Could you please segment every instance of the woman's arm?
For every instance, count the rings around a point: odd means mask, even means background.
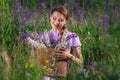
[[[72,60],[73,61],[74,61],[78,64],[83,65],[83,59],[81,51],[81,48],[79,47],[74,47],[74,51],[72,52],[75,54],[70,54],[70,51],[64,48],[62,48],[58,51],[57,52],[62,54],[59,54],[58,58],[60,59],[64,59],[68,58]]]
[[[71,54],[70,58],[71,60],[77,62],[75,63],[79,64],[83,65],[83,57],[81,52],[81,48],[79,47],[74,47],[74,52],[73,50],[74,54],[73,55]]]

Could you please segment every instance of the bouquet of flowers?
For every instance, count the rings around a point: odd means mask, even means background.
[[[36,54],[36,58],[37,62],[38,63],[40,67],[44,67],[46,70],[46,67],[50,69],[52,69],[52,71],[48,71],[47,75],[52,76],[61,76],[65,77],[67,73],[67,60],[61,60],[59,61],[56,56],[60,54],[61,53],[57,53],[55,52],[62,48],[66,48],[67,45],[66,38],[67,40],[66,36],[67,38],[66,30],[64,33],[61,39],[61,41],[59,41],[57,45],[56,45],[54,49],[53,50],[51,43],[50,45],[50,41],[47,31],[44,31],[42,35],[44,36],[44,43],[43,41],[40,37],[36,38],[38,39],[36,40],[29,36],[30,37],[26,37],[28,38],[26,39],[29,45],[34,48],[34,53]],[[70,47],[67,48],[70,50]],[[35,36],[34,34],[33,36]]]

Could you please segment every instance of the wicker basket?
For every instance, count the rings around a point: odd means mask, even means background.
[[[54,52],[54,49],[50,48],[39,48],[41,49],[36,49],[35,52],[37,55],[36,57],[38,65],[41,67],[47,66],[46,61],[47,59],[49,63],[50,61],[51,63],[51,59]],[[67,74],[67,60],[59,60],[61,61],[56,61],[53,67],[52,66],[53,71],[48,73],[50,74],[47,76],[54,76],[52,77],[56,76],[61,77],[65,77]]]

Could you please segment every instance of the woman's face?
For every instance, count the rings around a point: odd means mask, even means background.
[[[50,22],[52,27],[54,31],[59,32],[60,32],[60,31],[65,24],[66,24],[66,20],[64,16],[62,16],[64,15],[56,11],[54,11],[50,18]]]

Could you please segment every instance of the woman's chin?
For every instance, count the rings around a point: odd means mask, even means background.
[[[58,32],[58,31],[62,30],[58,27],[54,27],[54,30]]]

